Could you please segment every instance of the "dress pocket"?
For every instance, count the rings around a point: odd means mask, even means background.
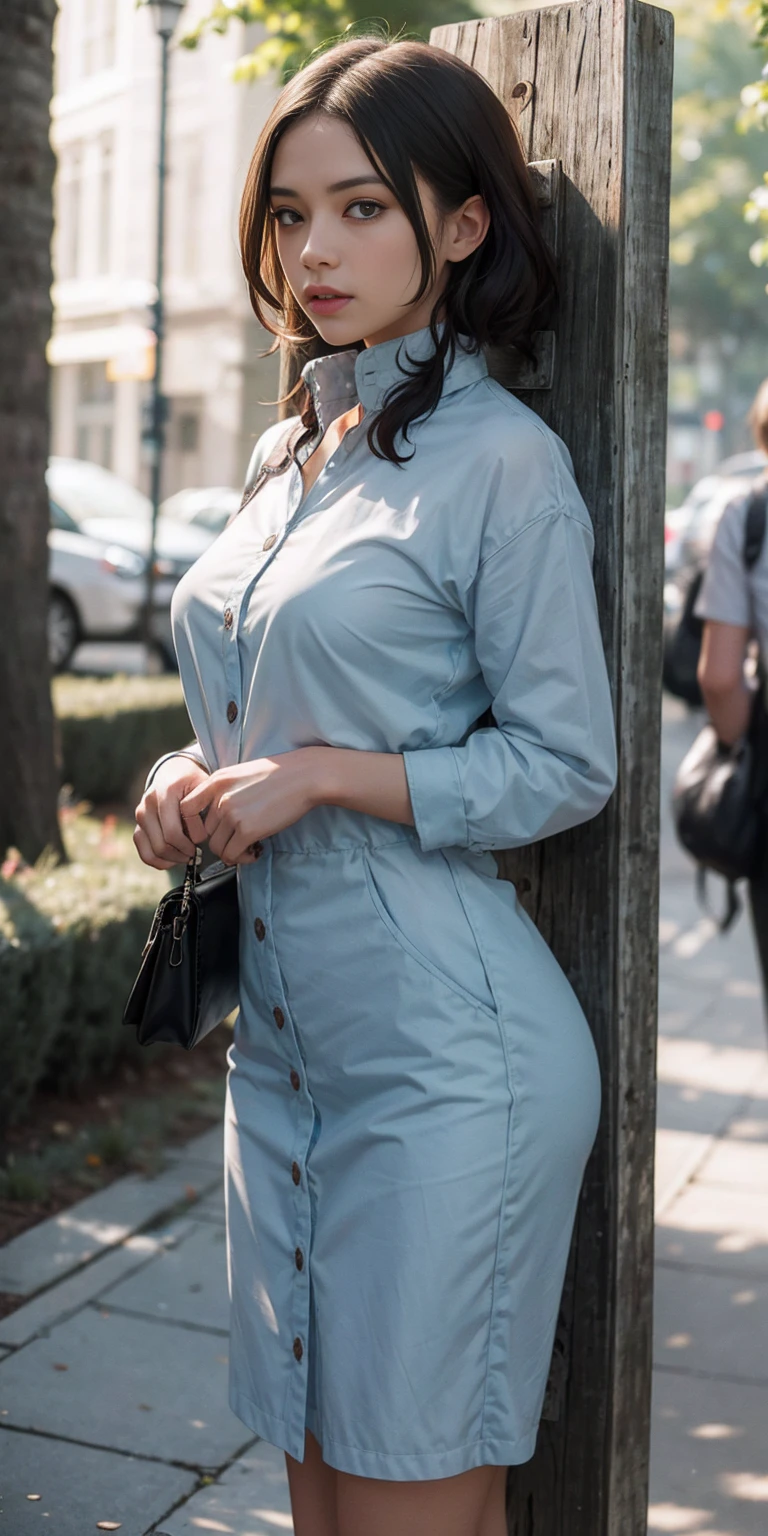
[[[375,913],[397,945],[437,981],[465,1002],[495,1020],[498,1016],[493,995],[474,935],[463,908],[450,867],[438,852],[425,855],[411,849],[405,860],[390,857],[402,844],[377,849],[373,858],[364,848],[363,861],[368,893]]]

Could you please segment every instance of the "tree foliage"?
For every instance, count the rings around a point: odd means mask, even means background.
[[[744,208],[764,168],[764,153],[759,139],[744,133],[743,93],[755,70],[753,5],[747,0],[680,0],[675,4],[676,54],[672,192],[670,293],[673,323],[696,341],[730,334],[741,340],[768,340],[768,314],[764,278],[749,257],[754,235],[744,223]],[[768,2],[760,8],[768,15]]]
[[[432,26],[470,19],[478,14],[467,0],[387,0],[386,15],[372,15],[363,0],[294,0],[282,7],[273,0],[216,0],[208,14],[178,39],[182,46],[195,49],[209,33],[225,33],[232,22],[259,23],[266,35],[236,63],[234,74],[235,79],[250,80],[273,73],[282,85],[316,52],[357,31],[379,30],[383,35],[428,38]]]
[[[761,183],[753,189],[746,206],[745,215],[747,223],[759,227],[761,232],[750,248],[750,257],[756,267],[768,266],[768,173],[764,172]],[[765,62],[760,79],[745,86],[741,93],[742,110],[738,121],[743,132],[756,127],[764,132],[768,125],[768,61]],[[754,20],[757,47],[768,55],[768,0],[757,0],[749,7]]]

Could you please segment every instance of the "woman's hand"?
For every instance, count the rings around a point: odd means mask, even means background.
[[[187,757],[178,756],[162,764],[135,811],[136,823],[133,840],[142,861],[151,867],[167,870],[190,859],[196,851],[196,845],[185,832],[179,807],[181,799],[210,778],[207,771]]]
[[[194,842],[199,843],[207,839],[211,851],[227,865],[253,863],[260,850],[250,851],[260,840],[293,824],[318,803],[315,748],[307,747],[218,769],[186,794],[180,802],[180,813]],[[200,813],[206,810],[205,824]]]

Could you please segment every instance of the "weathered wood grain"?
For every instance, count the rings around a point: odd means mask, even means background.
[[[595,576],[621,746],[618,790],[602,815],[582,828],[498,859],[570,977],[592,1026],[601,1060],[605,1104],[599,1137],[587,1170],[536,1457],[509,1476],[509,1530],[516,1536],[644,1536],[646,1526],[653,1235],[652,1197],[655,1072],[661,615],[666,397],[667,267],[672,21],[670,14],[634,0],[583,0],[579,3],[436,29],[430,40],[478,67],[516,117],[529,162],[557,158],[563,169],[557,233],[563,297],[555,321],[557,348],[551,389],[522,395],[567,441],[596,532]],[[515,95],[520,81],[534,87]]]

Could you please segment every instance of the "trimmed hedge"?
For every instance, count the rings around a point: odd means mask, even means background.
[[[148,770],[161,754],[184,747],[193,736],[178,676],[129,676],[121,674],[104,678],[60,676],[53,680],[52,692],[59,733],[60,779],[78,796],[95,804],[118,803],[134,808],[141,794]]]
[[[122,1011],[135,976],[156,903],[178,873],[153,870],[139,861],[132,843],[130,828],[80,815],[65,817],[64,833],[71,864],[57,865],[44,856],[34,868],[22,868],[0,880],[0,994],[4,1021],[0,1033],[0,1125],[20,1119],[36,1089],[47,1082],[63,1091],[74,1091],[90,1077],[110,1072],[119,1056],[129,1055],[140,1065],[150,1053],[137,1045],[133,1031],[122,1027]]]

